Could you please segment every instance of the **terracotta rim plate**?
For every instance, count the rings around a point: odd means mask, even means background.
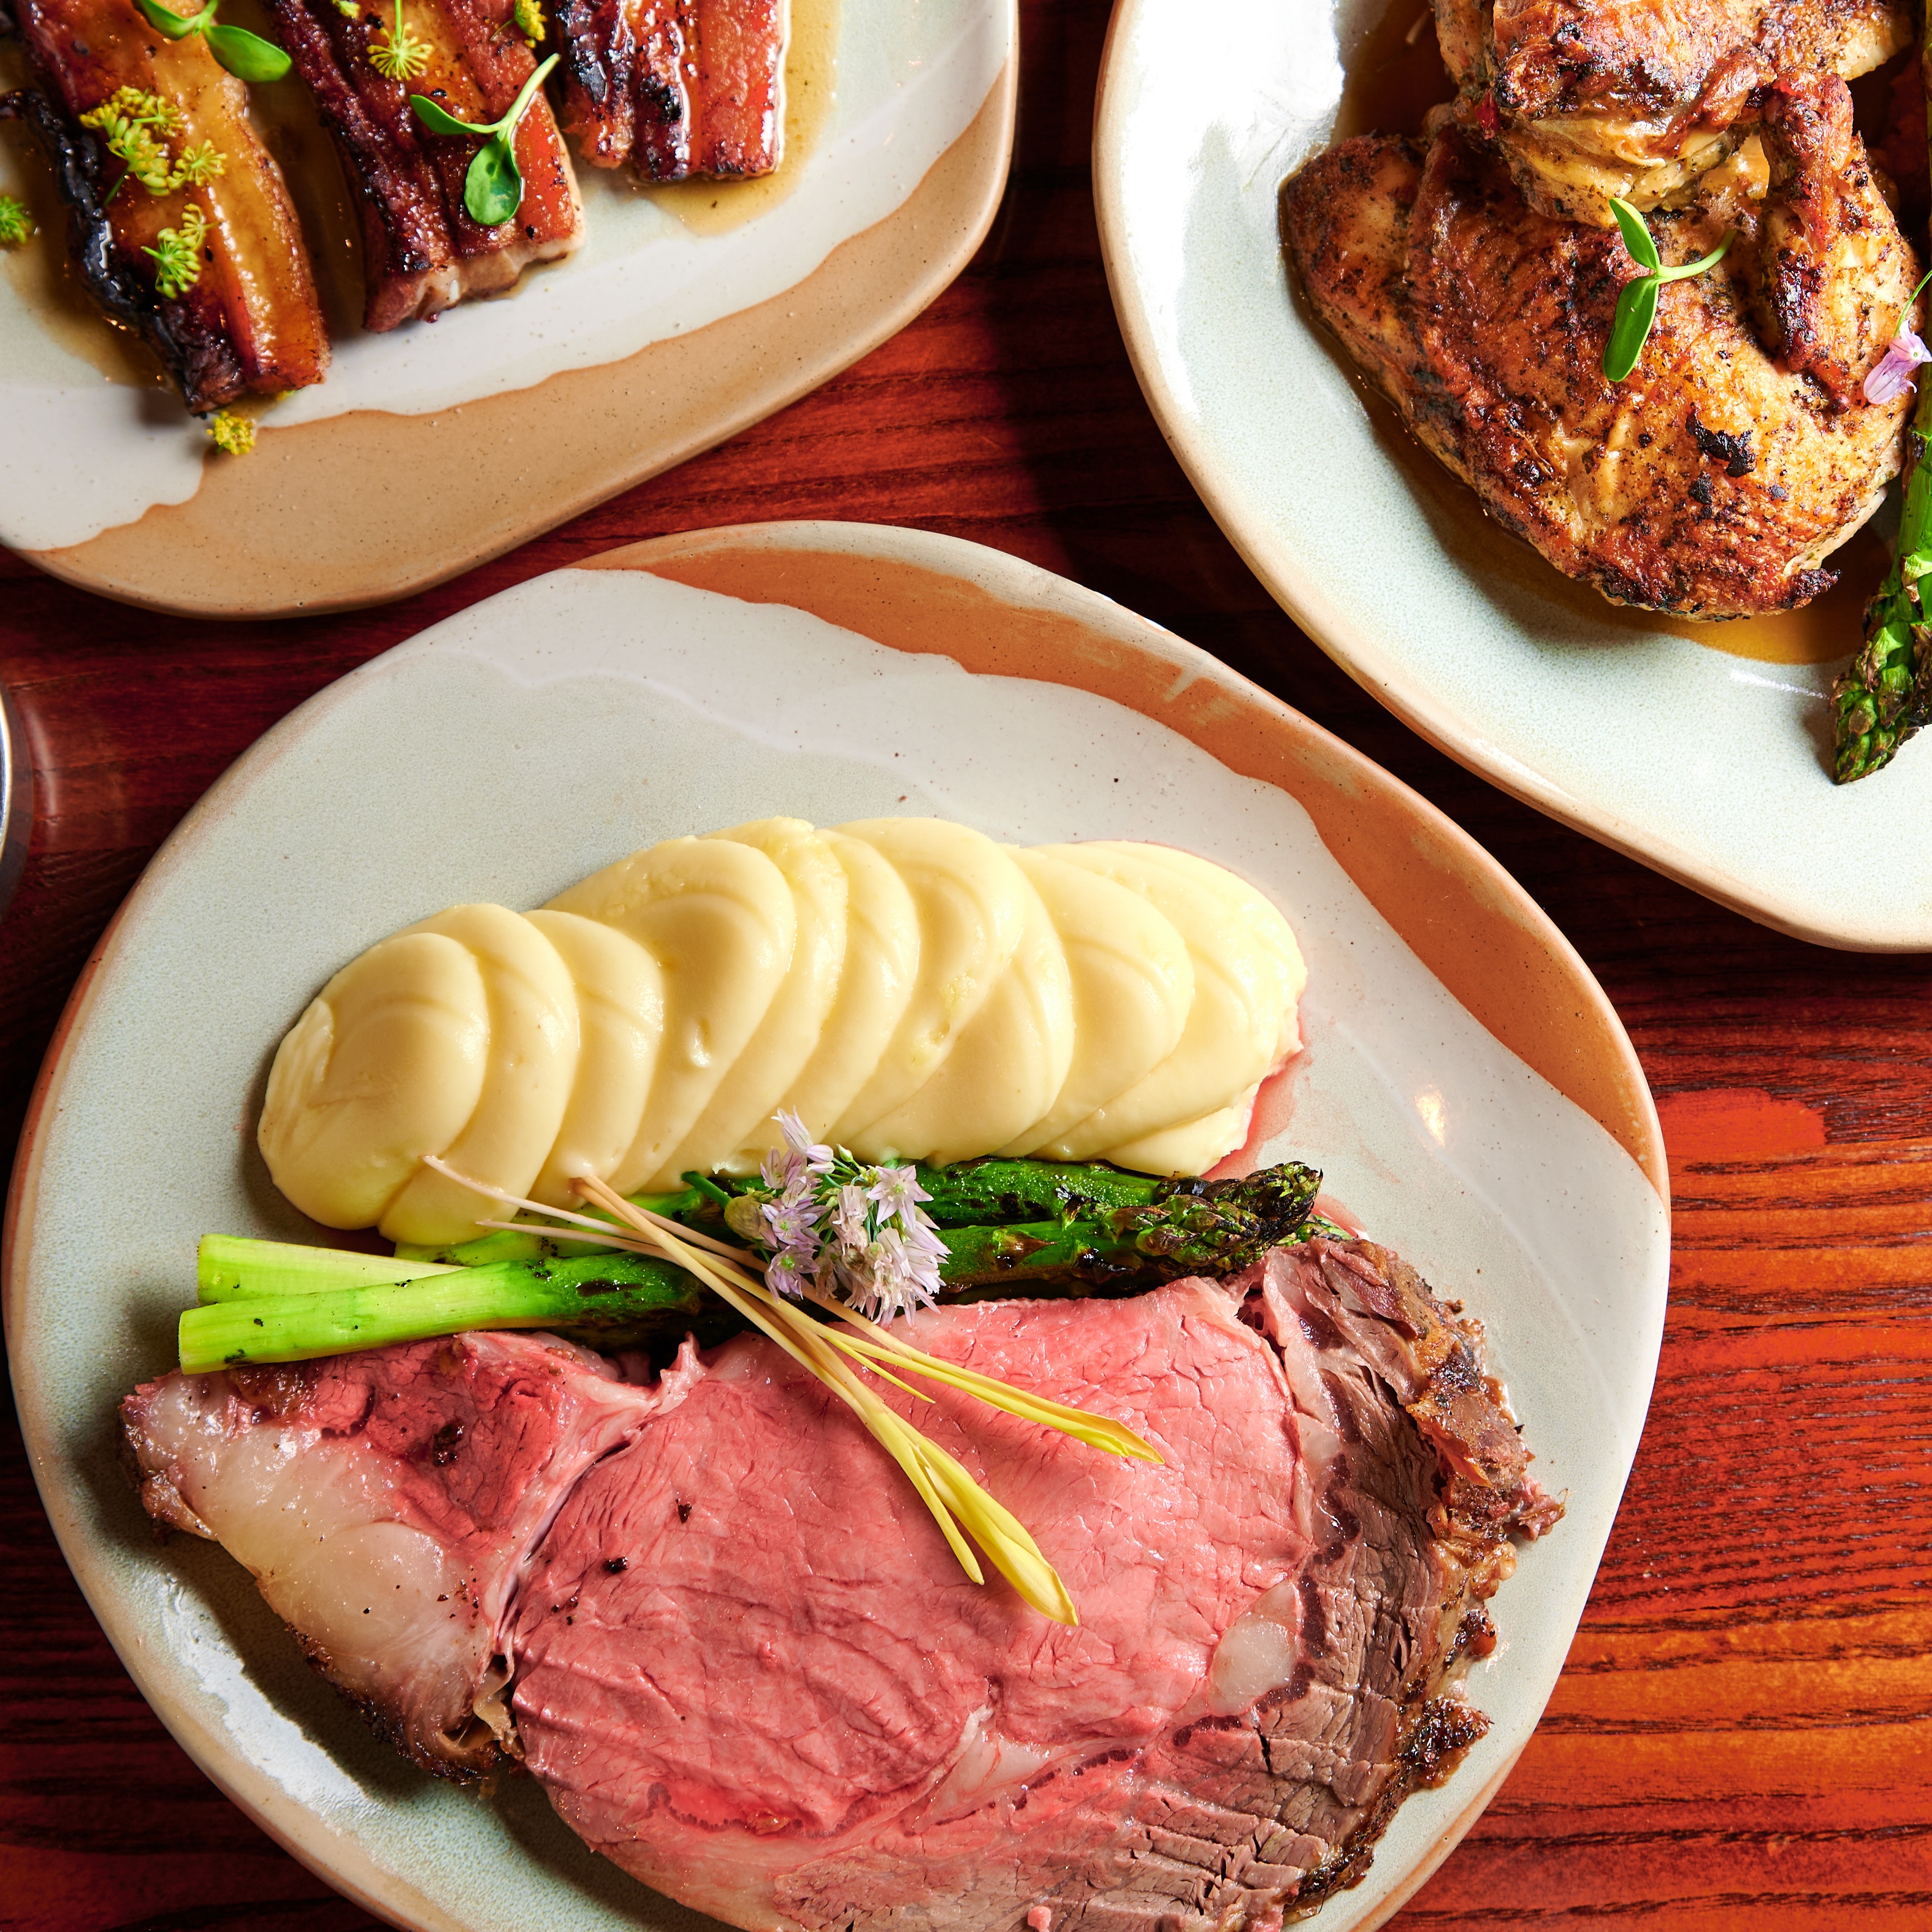
[[[1322,1908],[1330,1932],[1378,1924],[1419,1883],[1480,1810],[1529,1736],[1564,1661],[1636,1447],[1658,1354],[1669,1257],[1665,1168],[1654,1110],[1628,1041],[1601,991],[1550,920],[1460,830],[1374,766],[1193,647],[1102,598],[1012,558],[953,538],[876,526],[801,523],[669,538],[613,553],[493,598],[374,662],[303,705],[225,775],[154,859],[82,976],[40,1080],[15,1174],[5,1264],[7,1333],[29,1452],[62,1548],[119,1654],[171,1730],[228,1794],[299,1857],[373,1911],[436,1932],[702,1926],[588,1853],[520,1779],[482,1804],[397,1760],[310,1675],[239,1568],[218,1550],[180,1538],[158,1552],[114,1459],[110,1418],[119,1394],[170,1364],[174,1316],[192,1295],[193,1244],[205,1230],[302,1233],[262,1173],[251,1132],[268,1059],[281,1031],[337,964],[412,917],[465,898],[526,904],[653,838],[787,811],[826,824],[875,813],[938,812],[1011,839],[1151,836],[1220,858],[1264,886],[1293,919],[1312,974],[1286,1121],[1262,1153],[1317,1160],[1339,1198],[1483,1318],[1548,1484],[1569,1496],[1568,1520],[1524,1557],[1494,1606],[1503,1643],[1471,1681],[1494,1726],[1450,1783],[1404,1807],[1364,1885]]]
[[[1900,847],[1894,828],[1932,813],[1932,757],[1912,748],[1886,772],[1841,790],[1828,777],[1826,696],[1834,666],[1858,642],[1859,604],[1885,567],[1875,532],[1839,553],[1844,584],[1814,611],[1744,625],[1692,625],[1616,608],[1564,578],[1484,514],[1474,496],[1418,448],[1388,406],[1370,394],[1292,288],[1279,235],[1280,184],[1336,132],[1394,127],[1420,109],[1398,94],[1408,71],[1432,56],[1405,43],[1405,29],[1431,32],[1425,0],[1226,0],[1211,36],[1200,34],[1186,0],[1118,0],[1105,56],[1094,149],[1101,241],[1118,317],[1144,393],[1191,482],[1257,576],[1315,640],[1377,698],[1437,747],[1529,804],[1757,920],[1821,944],[1888,951],[1932,948],[1932,846]]]
[[[328,381],[261,412],[257,449],[247,458],[221,458],[172,392],[157,390],[62,277],[63,219],[50,182],[32,169],[25,137],[0,136],[0,189],[32,194],[43,232],[24,248],[0,253],[0,541],[83,588],[153,608],[226,617],[320,611],[396,598],[448,578],[736,434],[822,383],[904,326],[960,273],[988,229],[1003,191],[1011,151],[1016,87],[1016,0],[794,0],[786,161],[770,182],[640,191],[626,172],[578,166],[587,239],[571,260],[527,275],[518,290],[377,338],[362,332],[355,275],[328,302],[335,357]],[[337,168],[318,128],[297,123],[274,144],[305,158],[288,172],[311,244],[328,263],[344,218],[323,192]],[[0,88],[17,58],[0,43]]]

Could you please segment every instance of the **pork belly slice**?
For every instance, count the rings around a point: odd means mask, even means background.
[[[1510,1534],[1538,1534],[1556,1520],[1481,1360],[1481,1340],[1392,1255],[1367,1243],[1312,1242],[1225,1284],[1191,1280],[1121,1300],[985,1302],[922,1315],[909,1332],[932,1352],[1127,1421],[1161,1450],[1160,1466],[1114,1460],[944,1392],[930,1405],[880,1388],[1028,1523],[1079,1604],[1077,1628],[1047,1623],[1001,1584],[972,1586],[892,1462],[846,1411],[763,1338],[745,1335],[634,1388],[577,1352],[539,1338],[475,1336],[253,1377],[166,1378],[127,1405],[128,1432],[151,1514],[229,1544],[325,1667],[420,1760],[444,1770],[486,1762],[500,1746],[470,1715],[478,1702],[586,1841],[669,1894],[744,1928],[1006,1932],[1043,1903],[1058,1932],[1252,1923],[1354,1880],[1403,1795],[1446,1774],[1486,1724],[1456,1688],[1461,1667],[1494,1642],[1482,1604],[1510,1567]]]
[[[310,262],[280,171],[259,139],[247,114],[247,88],[215,62],[200,35],[171,43],[152,30],[129,0],[13,0],[20,35],[47,93],[25,90],[0,100],[0,115],[25,120],[52,160],[70,213],[70,247],[84,284],[112,318],[137,332],[160,358],[192,411],[205,412],[249,394],[276,394],[322,381],[330,359],[328,338]],[[125,86],[161,96],[181,112],[182,130],[167,144],[174,152],[208,143],[225,159],[225,171],[198,185],[156,196],[133,180],[119,187],[124,166],[79,120]],[[208,222],[199,279],[172,300],[158,294],[153,248],[163,230],[178,227],[191,201]]]
[[[663,183],[700,176],[730,178],[769,174],[782,158],[784,55],[789,34],[789,0],[556,0],[554,20],[564,57],[564,124],[590,165],[609,169],[629,160],[643,179]]]
[[[353,16],[346,16],[333,0],[265,0],[280,35],[334,138],[363,220],[366,328],[378,333],[515,284],[529,266],[570,254],[583,238],[582,212],[573,172],[547,100],[539,92],[518,124],[515,151],[524,183],[522,204],[508,222],[488,228],[475,223],[464,206],[465,177],[478,142],[429,134],[409,106],[410,95],[422,93],[466,122],[488,124],[506,113],[537,63],[514,21],[514,0],[406,0],[405,26],[430,50],[425,70],[407,82],[386,79],[369,60],[370,46],[395,24],[394,0],[364,0]]]
[[[575,1480],[677,1394],[675,1374],[654,1390],[628,1388],[605,1360],[541,1334],[472,1334],[277,1369],[242,1369],[194,1378],[174,1374],[139,1388],[122,1404],[124,1452],[148,1513],[163,1526],[216,1539],[254,1573],[266,1601],[289,1623],[311,1662],[415,1762],[444,1775],[484,1770],[501,1755],[509,1732],[500,1702],[505,1625],[522,1564]]]

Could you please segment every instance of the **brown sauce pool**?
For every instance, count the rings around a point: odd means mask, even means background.
[[[1800,610],[1754,618],[1702,623],[1611,605],[1594,590],[1564,577],[1528,546],[1504,532],[1484,511],[1474,492],[1454,477],[1415,440],[1391,405],[1368,392],[1378,442],[1403,469],[1438,530],[1451,532],[1452,547],[1469,557],[1476,570],[1566,607],[1580,622],[1638,636],[1675,635],[1733,656],[1794,666],[1841,660],[1860,645],[1863,606],[1890,565],[1889,544],[1868,524],[1826,561],[1840,575],[1837,586]],[[1439,53],[1432,8],[1422,0],[1390,0],[1342,55],[1346,75],[1334,138],[1376,131],[1419,136],[1430,109],[1450,99],[1454,91]],[[1894,67],[1913,58],[1910,52],[1853,86],[1860,129],[1870,142],[1882,130],[1869,122],[1885,113]]]
[[[724,232],[740,226],[789,196],[800,177],[802,163],[821,141],[836,100],[836,48],[840,0],[791,0],[790,34],[784,66],[784,129],[780,165],[771,175],[740,181],[701,179],[644,188],[646,196],[693,232],[707,235]]]

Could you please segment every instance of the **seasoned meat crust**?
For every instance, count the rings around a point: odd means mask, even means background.
[[[514,150],[524,184],[522,202],[511,220],[490,227],[478,224],[464,207],[464,183],[477,144],[427,132],[410,107],[410,96],[421,92],[470,123],[492,122],[506,112],[537,63],[514,25],[513,0],[415,0],[408,26],[429,50],[426,70],[407,82],[386,77],[369,59],[370,46],[394,20],[383,5],[339,8],[335,0],[265,0],[278,34],[333,138],[363,220],[365,328],[383,332],[468,299],[512,287],[529,266],[572,254],[583,238],[583,219],[575,178],[547,98],[539,91],[518,124]]]
[[[1610,226],[1606,196],[1618,194],[1647,209],[1730,152],[1733,124],[1754,118],[1753,98],[1780,77],[1802,82],[1832,74],[1847,80],[1873,70],[1911,41],[1915,11],[1898,0],[1674,0],[1670,5],[1579,0],[1436,0],[1438,36],[1450,73],[1471,98],[1485,95],[1520,185],[1541,212]]]
[[[138,332],[163,362],[191,411],[204,413],[250,394],[272,394],[322,382],[329,363],[329,344],[310,264],[281,172],[253,129],[244,84],[218,66],[200,35],[170,43],[152,28],[128,0],[14,0],[20,39],[48,91],[23,90],[0,98],[0,118],[24,121],[52,162],[68,212],[70,250],[84,285],[112,319]],[[124,166],[80,120],[126,86],[162,95],[181,117],[174,152],[208,145],[222,157],[222,172],[197,184],[157,196],[124,179]],[[152,249],[164,230],[179,227],[191,202],[208,220],[200,275],[173,298],[159,294]]]
[[[628,160],[645,181],[673,182],[694,177],[737,178],[770,174],[780,164],[783,132],[783,64],[789,28],[789,0],[555,0],[555,20],[564,57],[564,123],[592,166],[614,168]]]
[[[1425,148],[1384,136],[1346,141],[1318,156],[1286,185],[1283,208],[1286,242],[1311,307],[1429,448],[1475,488],[1489,512],[1561,568],[1617,602],[1709,619],[1776,611],[1806,602],[1834,580],[1822,563],[1874,511],[1900,464],[1910,395],[1881,406],[1864,403],[1857,388],[1893,333],[1918,273],[1851,128],[1844,84],[1831,77],[1773,89],[1754,140],[1768,176],[1768,193],[1754,200],[1748,170],[1727,170],[1727,189],[1652,223],[1666,263],[1697,259],[1736,229],[1730,253],[1713,272],[1663,290],[1655,326],[1638,367],[1622,385],[1606,380],[1600,364],[1619,290],[1639,272],[1616,232],[1549,218],[1528,207],[1496,150],[1451,122]]]
[[[473,1335],[277,1370],[162,1378],[123,1405],[128,1454],[150,1514],[171,1526],[218,1537],[251,1568],[320,1667],[418,1761],[448,1772],[520,1756],[587,1842],[676,1898],[759,1932],[1006,1932],[1043,1903],[1058,1932],[1166,1932],[1174,1926],[1256,1925],[1355,1881],[1404,1795],[1448,1774],[1486,1724],[1457,1688],[1462,1666],[1495,1644],[1483,1605],[1514,1564],[1511,1535],[1538,1536],[1558,1518],[1484,1364],[1481,1336],[1393,1253],[1367,1242],[1315,1240],[1225,1282],[1188,1280],[1119,1300],[984,1302],[921,1315],[910,1332],[932,1352],[1124,1420],[1160,1448],[1159,1466],[1109,1459],[942,1390],[916,1420],[1030,1525],[1079,1601],[1078,1628],[1046,1624],[1002,1584],[972,1586],[878,1444],[769,1342],[747,1334],[633,1386],[604,1362],[542,1336]]]

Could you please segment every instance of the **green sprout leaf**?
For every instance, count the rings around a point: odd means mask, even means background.
[[[510,220],[520,204],[524,181],[510,141],[500,135],[488,142],[473,158],[466,178],[464,203],[472,220],[484,226],[495,226]]]
[[[1610,205],[1631,257],[1647,272],[1624,285],[1619,293],[1602,362],[1603,374],[1610,382],[1621,382],[1629,376],[1640,358],[1656,317],[1659,293],[1664,284],[1701,276],[1721,260],[1736,236],[1728,232],[1717,248],[1695,262],[1669,268],[1663,267],[1657,244],[1639,212],[1627,201],[1612,196]]]
[[[1654,272],[1661,268],[1660,259],[1654,239],[1640,214],[1631,204],[1618,197],[1611,197],[1610,205],[1628,250],[1641,267]]]
[[[1628,376],[1638,362],[1654,320],[1660,286],[1655,275],[1646,275],[1625,284],[1619,295],[1603,361],[1604,375],[1612,382],[1621,382]]]
[[[155,30],[171,40],[182,40],[203,28],[213,16],[215,9],[212,3],[198,14],[188,16],[178,15],[159,0],[135,0],[140,13]]]
[[[281,80],[288,74],[292,64],[290,55],[274,44],[247,30],[225,25],[212,24],[204,30],[204,37],[212,55],[224,68],[245,82],[271,82]]]
[[[524,180],[514,153],[515,134],[522,118],[560,56],[553,54],[537,67],[522,86],[508,112],[496,122],[488,124],[465,123],[424,95],[412,95],[411,105],[420,122],[433,134],[483,138],[484,145],[473,158],[466,177],[464,205],[472,219],[483,226],[496,226],[510,220],[521,202]]]
[[[143,17],[157,31],[171,40],[180,40],[201,32],[212,54],[223,67],[245,82],[278,81],[286,75],[292,64],[289,56],[274,44],[246,30],[217,23],[215,17],[219,0],[212,0],[197,14],[184,16],[176,13],[160,0],[135,0]]]
[[[452,115],[428,97],[418,94],[411,97],[411,105],[419,121],[433,134],[467,138],[480,130]]]

